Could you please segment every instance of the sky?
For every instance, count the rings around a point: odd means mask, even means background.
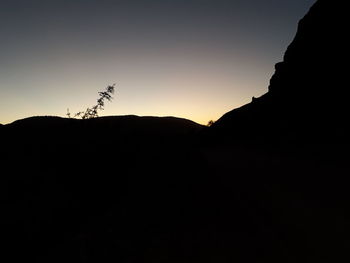
[[[274,71],[274,64],[282,60],[285,50],[295,36],[298,22],[316,0],[41,0],[0,0],[0,123],[5,124],[24,117],[49,115],[65,117],[68,108],[72,114],[95,104],[99,92],[115,82],[116,91],[113,102],[107,103],[101,115],[175,116],[189,119],[202,124],[217,120],[226,112],[250,102],[253,96],[257,97],[267,92],[269,81]]]

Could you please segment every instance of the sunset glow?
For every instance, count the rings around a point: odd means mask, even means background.
[[[271,6],[261,6],[259,1],[97,1],[1,1],[0,16],[0,30],[2,38],[0,45],[0,123],[8,123],[18,119],[35,115],[47,115],[64,116],[68,107],[72,113],[95,103],[99,91],[116,82],[116,93],[113,102],[107,104],[103,115],[129,115],[176,116],[190,119],[202,124],[215,120],[228,111],[250,101],[252,96],[256,97],[265,93],[276,62],[282,60],[283,54],[295,33],[297,21],[303,16],[314,1],[272,1]]]

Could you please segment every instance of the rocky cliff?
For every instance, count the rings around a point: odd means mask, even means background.
[[[338,1],[318,0],[303,19],[299,22],[297,34],[285,53],[283,61],[276,64],[274,74],[271,79],[267,93],[244,106],[227,113],[214,124],[213,130],[221,133],[225,133],[237,139],[297,140],[325,140],[336,141],[343,140],[349,130],[347,98],[346,93],[348,88],[345,71],[348,54],[345,18],[346,7],[345,2]]]

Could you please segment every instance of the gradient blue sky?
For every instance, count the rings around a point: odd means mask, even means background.
[[[296,33],[298,21],[304,16],[315,0],[138,0],[0,0],[0,123],[8,123],[18,119],[35,115],[49,115],[64,116],[68,107],[72,113],[82,110],[96,102],[97,92],[116,82],[116,94],[112,103],[108,103],[102,115],[125,115],[129,114],[184,117],[206,125],[209,120],[216,120],[226,112],[250,101],[252,96],[259,96],[266,92],[270,78],[274,71],[274,64],[282,60],[284,52]]]

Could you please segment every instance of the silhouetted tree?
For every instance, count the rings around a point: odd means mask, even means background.
[[[104,110],[105,100],[111,101],[113,98],[112,94],[114,94],[115,86],[115,84],[108,86],[105,90],[105,91],[98,92],[99,96],[97,100],[97,104],[91,107],[89,107],[84,111],[77,112],[74,116],[83,119],[89,119],[98,117],[98,111],[103,110]],[[67,108],[67,114],[68,118],[71,118],[71,114]]]

